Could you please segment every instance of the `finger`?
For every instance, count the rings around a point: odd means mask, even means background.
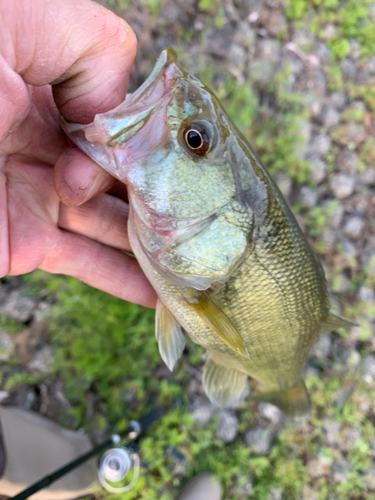
[[[24,82],[20,76],[13,72],[2,56],[0,51],[0,80],[1,84],[0,91],[0,145],[7,136],[13,130],[24,120],[29,110],[29,96],[27,88]],[[2,153],[1,148],[0,153]]]
[[[131,251],[130,245],[127,232],[127,223],[129,211],[129,207],[127,203],[113,196],[107,194],[103,194],[78,207],[71,207],[61,204],[59,218],[59,227],[84,236],[96,241],[115,248],[126,251]]]
[[[7,202],[6,181],[6,177],[3,168],[2,161],[4,164],[5,160],[0,158],[0,278],[5,276],[8,273],[10,264],[9,261],[9,236],[8,225]]]
[[[39,268],[48,272],[70,275],[94,287],[121,299],[149,307],[156,307],[156,294],[137,263],[136,259],[130,257],[120,251],[90,240],[85,237],[62,231],[59,242],[46,257]]]
[[[11,2],[3,1],[1,5],[0,18],[0,45],[3,55],[9,66],[29,84],[38,86],[50,83],[54,83],[54,97],[61,112],[68,120],[84,123],[90,122],[96,113],[107,111],[120,103],[125,98],[128,76],[134,60],[136,49],[136,39],[134,33],[126,22],[105,8],[89,0],[15,0]]]
[[[76,147],[70,147],[60,157],[55,166],[54,171],[54,185],[57,193],[63,203],[70,206],[77,206],[106,191],[112,187],[117,181]]]

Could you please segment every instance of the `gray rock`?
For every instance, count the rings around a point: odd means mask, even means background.
[[[14,344],[11,336],[0,330],[0,361],[8,361],[10,358],[13,352],[14,348]]]
[[[259,83],[263,83],[263,84],[268,82],[272,79],[274,71],[274,65],[270,62],[265,60],[261,60],[253,60],[250,65],[249,75],[251,79],[255,82]]]
[[[363,360],[360,369],[362,376],[363,380],[369,384],[372,384],[375,380],[375,356],[373,355],[367,355]]]
[[[330,228],[336,228],[341,224],[344,214],[345,210],[343,204],[338,204],[333,211],[327,219],[327,223]]]
[[[277,185],[284,196],[284,197],[288,198],[290,196],[292,188],[292,181],[290,177],[285,174],[281,172],[278,172],[274,177],[274,179]]]
[[[304,207],[309,209],[317,205],[317,192],[309,187],[307,186],[303,186],[300,190],[298,197],[298,199],[302,205]]]
[[[368,470],[365,475],[364,477],[366,485],[367,489],[373,492],[375,491],[375,467],[373,464]]]
[[[269,492],[267,500],[283,500],[282,489],[280,488],[271,488]]]
[[[237,24],[236,30],[234,36],[234,42],[251,51],[252,51],[255,43],[256,34],[254,29],[252,29],[246,21],[242,21]]]
[[[324,335],[320,337],[318,341],[313,348],[311,352],[311,355],[322,358],[326,358],[329,354],[331,349],[332,340],[329,334],[328,335]]]
[[[206,401],[199,397],[196,397],[192,405],[191,409],[192,413],[192,417],[199,426],[204,427],[209,421],[215,412],[216,409],[214,405]]]
[[[258,408],[260,413],[262,417],[270,421],[275,425],[277,425],[284,419],[283,414],[279,408],[272,404],[264,402],[260,403]]]
[[[311,86],[315,93],[322,98],[325,96],[327,89],[327,79],[324,72],[320,69],[315,69],[311,79]]]
[[[331,147],[331,140],[328,135],[320,134],[316,136],[315,137],[311,143],[310,148],[313,152],[318,153],[316,154],[324,155],[329,152],[329,151]]]
[[[245,64],[247,59],[247,55],[245,50],[241,45],[232,43],[230,47],[228,53],[228,61],[233,65],[241,70],[241,68],[243,68]]]
[[[350,217],[347,221],[344,226],[344,233],[351,238],[355,239],[359,238],[363,230],[365,225],[365,221],[362,218],[354,216],[356,217]]]
[[[356,258],[358,254],[358,250],[353,242],[350,241],[346,239],[341,240],[342,246],[342,253],[346,258],[348,261],[352,260]]]
[[[361,46],[357,40],[352,39],[352,40],[349,41],[350,47],[348,54],[349,57],[356,60],[357,59],[359,59],[361,55]]]
[[[328,64],[330,62],[331,56],[331,51],[325,42],[317,42],[316,44],[316,48],[315,52],[320,61],[324,64]]]
[[[330,186],[334,194],[337,198],[341,199],[345,198],[349,196],[354,192],[356,181],[354,176],[342,173],[338,173],[331,179]]]
[[[336,92],[334,94],[333,92],[329,98],[329,100],[330,102],[333,107],[339,110],[342,110],[344,107],[347,101],[345,94]]]
[[[310,154],[306,159],[311,162],[311,179],[314,183],[318,184],[324,180],[326,173],[326,163],[316,154]]]
[[[36,371],[47,374],[51,372],[53,367],[54,361],[54,352],[51,346],[47,345],[43,345],[35,354],[33,358],[26,366],[31,370]]]
[[[338,124],[340,120],[340,115],[338,111],[333,107],[328,106],[324,108],[321,116],[321,120],[324,126],[329,129]]]
[[[371,75],[375,75],[375,55],[369,58],[367,66],[369,71]]]
[[[356,173],[359,161],[358,157],[354,152],[347,148],[343,148],[337,155],[335,159],[335,163],[337,168],[342,172],[352,175]]]
[[[339,421],[328,419],[326,419],[322,421],[322,429],[328,443],[328,444],[332,445],[336,445],[337,444],[338,436],[341,425]]]
[[[375,184],[375,170],[373,166],[366,166],[364,170],[360,172],[358,177],[360,182],[366,185],[371,185]]]
[[[344,59],[341,63],[341,72],[344,79],[351,80],[349,81],[355,82],[357,73],[357,69],[355,63],[349,59]]]
[[[236,438],[238,430],[238,426],[239,422],[234,412],[230,410],[221,410],[219,413],[219,421],[218,428],[216,433],[216,437],[222,441],[223,443],[227,444],[231,442]]]
[[[357,296],[359,300],[363,302],[374,302],[375,300],[375,291],[371,288],[365,285],[363,285],[359,288]]]
[[[4,314],[13,318],[21,322],[26,322],[30,320],[32,316],[33,312],[37,305],[37,299],[34,297],[23,295],[19,292],[15,290],[6,295],[3,299],[0,304],[0,314]]]
[[[260,40],[259,39],[257,52],[260,58],[268,60],[274,62],[274,63],[278,61],[280,54],[280,44],[278,41],[266,38],[268,39],[264,39]]]
[[[248,476],[244,479],[243,476],[239,476],[240,482],[239,480],[237,485],[231,490],[233,496],[235,496],[238,498],[243,499],[248,498],[248,497],[252,491],[253,487],[253,478],[252,476]]]
[[[310,477],[315,479],[326,475],[330,473],[330,459],[323,455],[318,455],[318,457],[310,460],[306,465],[306,469]]]
[[[269,427],[265,428],[261,427],[256,428],[248,431],[245,435],[245,442],[247,446],[253,450],[256,455],[260,455],[267,454],[270,450],[275,437],[276,436],[275,429]]]

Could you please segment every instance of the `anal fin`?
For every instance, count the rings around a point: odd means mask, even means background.
[[[186,343],[181,326],[177,322],[174,317],[158,298],[156,309],[156,317],[155,315],[156,329],[155,334],[158,342],[160,355],[167,366],[172,371],[178,359],[181,355],[185,347]]]
[[[275,391],[269,392],[258,390],[251,394],[251,398],[257,401],[261,401],[271,403],[278,407],[280,410],[288,416],[295,418],[306,418],[310,416],[311,410],[310,399],[306,389],[304,381],[301,379],[299,383],[294,388],[284,391]]]
[[[249,353],[240,335],[230,319],[226,315],[205,293],[201,293],[196,303],[187,302],[191,309],[193,309],[208,326],[232,349],[249,358]]]
[[[347,329],[354,326],[358,326],[356,323],[352,322],[330,312],[328,317],[324,324],[323,324],[319,333],[322,335],[329,333],[333,330],[337,329],[338,328],[343,328]]]
[[[205,364],[203,370],[203,384],[206,394],[213,403],[219,406],[228,406],[237,402],[240,400],[246,386],[247,375],[235,369],[229,368],[219,365],[209,358]]]

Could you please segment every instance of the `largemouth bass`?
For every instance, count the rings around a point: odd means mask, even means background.
[[[64,128],[75,144],[106,170],[128,186],[130,210],[128,229],[132,250],[159,297],[156,313],[156,334],[162,358],[171,370],[184,349],[185,343],[183,330],[198,344],[206,349],[208,358],[203,371],[203,382],[207,395],[216,404],[226,406],[240,400],[250,375],[257,383],[255,398],[273,403],[288,415],[301,416],[309,413],[309,399],[302,377],[306,357],[320,335],[349,323],[330,312],[324,272],[279,190],[244,138],[227,116],[214,94],[196,78],[179,67],[172,49],[164,49],[152,73],[142,86],[113,111],[97,115],[91,125],[64,124]]]

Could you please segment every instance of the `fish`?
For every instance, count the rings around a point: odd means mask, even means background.
[[[171,371],[185,348],[185,333],[205,349],[207,358],[203,370],[203,386],[212,403],[223,407],[237,404],[246,392],[249,377],[255,387],[251,395],[254,400],[270,402],[289,416],[297,418],[310,415],[311,404],[303,378],[304,365],[309,352],[320,336],[339,327],[347,328],[353,324],[331,312],[323,269],[280,191],[243,136],[229,118],[213,92],[198,79],[180,68],[174,49],[166,48],[160,55],[151,74],[141,86],[115,109],[96,115],[92,124],[82,125],[63,121],[62,126],[72,141],[104,169],[127,186],[130,206],[128,232],[133,253],[158,295],[155,320],[160,355]]]

